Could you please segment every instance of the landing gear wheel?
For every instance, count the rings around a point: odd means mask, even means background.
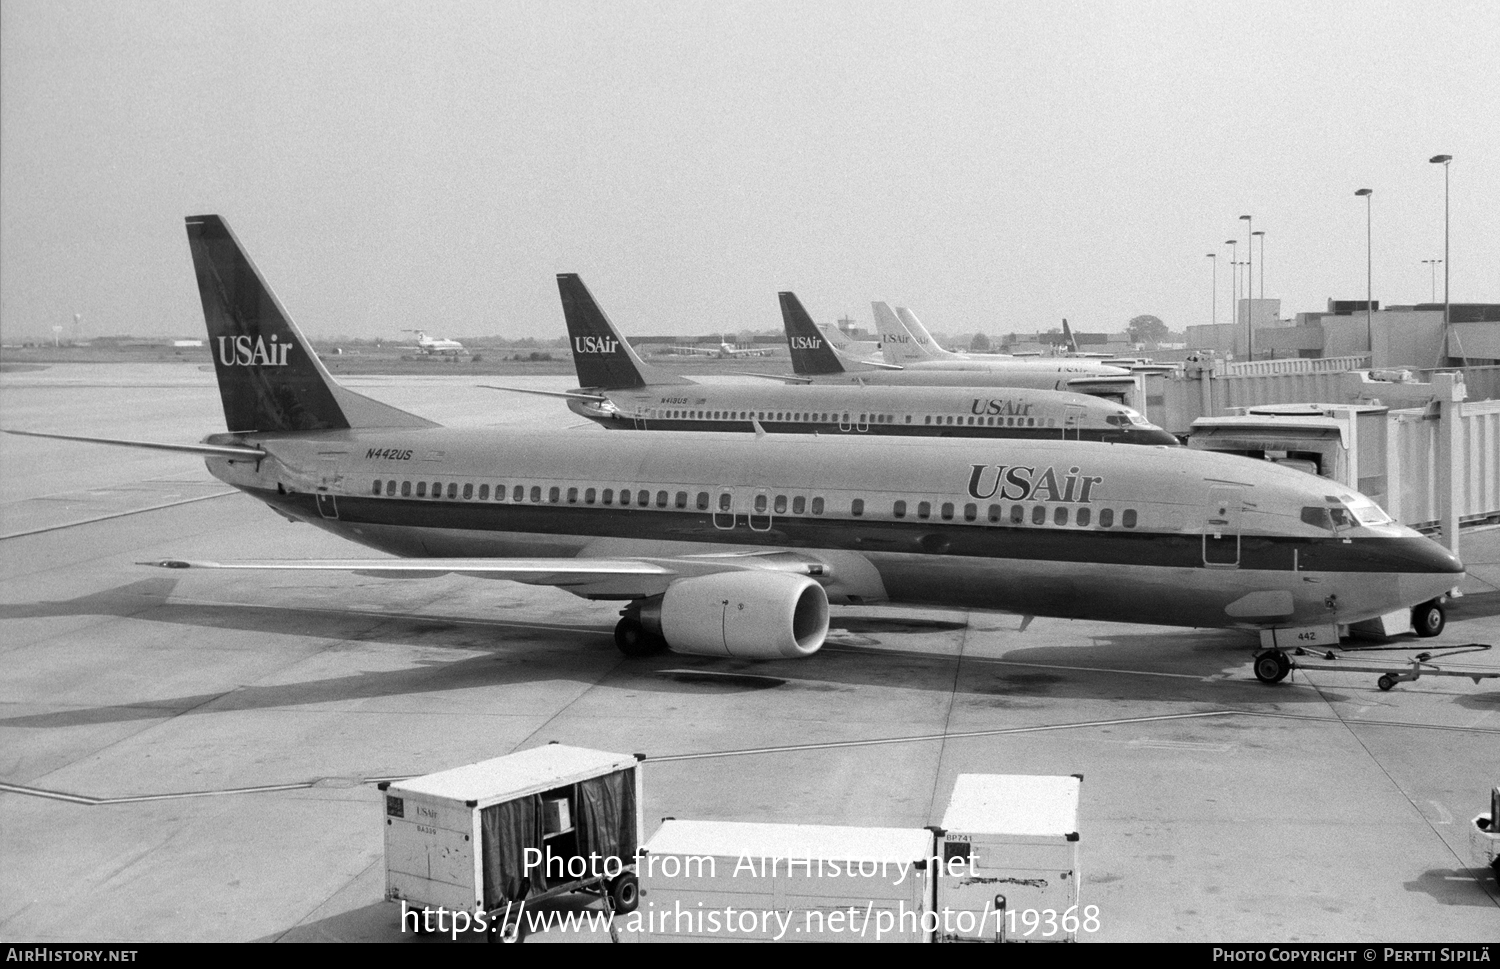
[[[615,643],[621,652],[628,656],[637,657],[650,655],[661,651],[665,646],[665,642],[659,638],[650,634],[639,620],[627,616],[622,618],[616,626],[614,632]]]
[[[633,873],[625,872],[608,883],[607,888],[615,914],[629,914],[637,909],[639,902],[639,888],[637,876]]]
[[[1446,620],[1445,611],[1437,599],[1412,607],[1412,626],[1419,637],[1428,638],[1437,636],[1444,630]]]
[[[1257,679],[1265,683],[1274,683],[1279,682],[1287,676],[1291,669],[1291,661],[1282,650],[1268,650],[1255,655],[1253,665],[1253,671]]]
[[[1387,674],[1382,674],[1376,683],[1381,691],[1388,691],[1392,689],[1397,682],[1394,678]]]

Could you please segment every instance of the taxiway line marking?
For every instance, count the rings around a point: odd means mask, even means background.
[[[238,494],[238,491],[233,490],[200,496],[92,518],[39,528],[0,535],[0,541],[75,527],[183,505]]]

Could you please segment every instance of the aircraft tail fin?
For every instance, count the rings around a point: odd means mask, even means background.
[[[691,380],[644,363],[610,320],[577,274],[558,274],[557,280],[577,376],[581,387],[608,390],[630,389],[659,384],[692,384]]]
[[[337,386],[308,342],[272,292],[224,220],[216,215],[188,216],[186,227],[228,429],[232,432],[285,432],[344,429],[354,427],[433,427],[435,423]]]
[[[1076,339],[1069,326],[1067,319],[1063,317],[1062,324],[1063,341],[1067,351],[1074,353],[1078,352],[1078,346]]]
[[[813,322],[798,298],[791,292],[780,292],[779,299],[794,372],[801,375],[843,374],[847,369]]]
[[[933,359],[957,359],[961,356],[941,346],[922,323],[917,319],[914,313],[905,307],[897,307],[895,311],[904,329],[911,334],[918,350]]]

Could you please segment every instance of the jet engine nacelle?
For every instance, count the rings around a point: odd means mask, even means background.
[[[829,626],[828,600],[823,587],[809,577],[776,572],[743,571],[688,578],[672,583],[659,599],[643,605],[640,619],[646,630],[661,636],[673,651],[686,654],[755,659],[799,658],[811,655],[823,645]]]

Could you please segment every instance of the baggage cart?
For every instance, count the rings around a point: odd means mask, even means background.
[[[583,891],[600,895],[611,912],[628,912],[636,908],[638,889],[633,862],[642,837],[640,756],[552,744],[542,747],[407,780],[379,784],[385,796],[386,899],[403,903],[403,932],[412,909],[423,914],[418,923],[430,930],[485,931],[514,942],[522,930],[525,904],[567,893]],[[439,914],[439,927],[433,924],[432,912]]]

